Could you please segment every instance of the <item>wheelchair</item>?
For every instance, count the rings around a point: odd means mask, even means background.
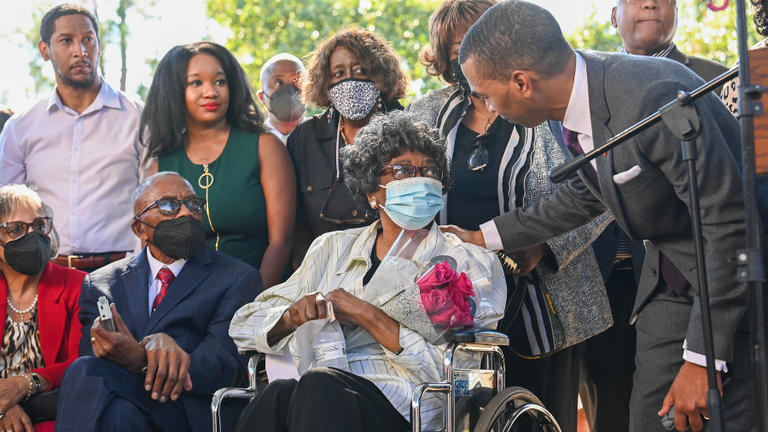
[[[452,336],[443,358],[444,380],[436,383],[421,383],[413,389],[411,405],[411,418],[412,432],[562,432],[556,420],[533,394],[521,387],[505,387],[505,367],[504,356],[500,348],[509,344],[509,338],[500,332],[477,328],[456,332]],[[220,407],[224,398],[252,399],[257,395],[260,384],[256,376],[256,366],[262,354],[257,354],[250,359],[248,369],[250,384],[248,388],[223,388],[214,393],[211,406],[213,432],[220,432]],[[422,430],[421,402],[429,392],[437,395],[443,400],[442,429],[434,431]],[[456,367],[454,360],[455,354],[460,352],[480,354],[482,359],[479,369],[465,369]]]

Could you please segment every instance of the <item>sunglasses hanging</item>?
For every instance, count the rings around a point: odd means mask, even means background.
[[[482,171],[489,163],[489,152],[484,146],[491,134],[492,134],[491,127],[494,118],[494,114],[492,114],[488,117],[483,116],[475,107],[474,104],[470,106],[476,114],[486,120],[486,124],[484,128],[484,132],[478,135],[471,143],[471,147],[475,148],[469,155],[467,159],[467,166],[470,171]]]

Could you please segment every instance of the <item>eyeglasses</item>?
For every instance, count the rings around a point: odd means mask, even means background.
[[[380,173],[380,177],[391,173],[394,179],[398,180],[415,177],[417,172],[423,177],[432,178],[441,181],[443,177],[443,170],[436,166],[428,166],[418,167],[407,164],[396,164],[385,167]]]
[[[359,210],[352,210],[352,218],[332,217],[334,216],[327,213],[329,208],[332,212],[334,208],[333,201],[331,198],[338,189],[341,189],[344,184],[340,178],[336,178],[334,182],[329,190],[322,207],[319,215],[320,219],[336,225],[349,224],[360,225],[368,222],[369,218],[369,215],[367,211]],[[329,202],[331,202],[331,206],[328,207]],[[359,215],[363,217],[356,217]]]
[[[41,217],[35,219],[30,223],[19,221],[13,221],[0,224],[0,227],[4,228],[9,237],[13,240],[20,238],[29,232],[30,226],[34,232],[43,235],[48,235],[52,229],[52,217]]]
[[[474,171],[482,170],[489,164],[489,155],[488,151],[484,146],[491,134],[489,130],[486,130],[485,132],[479,135],[472,141],[471,146],[475,148],[469,155],[467,159],[467,165],[469,170]]]
[[[205,211],[206,200],[201,198],[191,198],[184,200],[180,200],[173,198],[164,198],[155,201],[142,210],[142,211],[134,217],[138,218],[152,208],[156,206],[162,215],[176,215],[180,210],[183,203],[191,213],[197,215],[202,215]]]

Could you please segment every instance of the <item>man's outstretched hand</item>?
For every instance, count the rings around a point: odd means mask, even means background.
[[[476,231],[466,230],[455,225],[445,225],[440,227],[441,232],[446,233],[450,233],[455,235],[461,240],[466,243],[474,244],[481,247],[486,248],[486,243],[485,238],[481,230]]]

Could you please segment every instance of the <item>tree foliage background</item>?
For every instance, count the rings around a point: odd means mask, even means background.
[[[428,18],[442,0],[208,0],[208,15],[224,27],[231,30],[231,36],[226,45],[241,61],[255,88],[260,88],[260,69],[264,62],[278,53],[288,52],[306,60],[317,44],[345,26],[353,24],[374,32],[386,39],[403,59],[415,88],[422,91],[437,88],[441,85],[436,79],[429,76],[417,58],[422,47],[429,42],[428,27]]]
[[[254,89],[260,88],[259,75],[262,64],[273,55],[283,52],[289,52],[307,60],[314,47],[321,41],[345,26],[354,25],[369,29],[386,39],[401,56],[412,81],[412,88],[405,102],[443,85],[438,79],[428,75],[418,59],[421,50],[429,41],[427,20],[442,0],[206,0],[206,14],[222,28],[227,37],[225,44],[238,58],[250,77]],[[735,1],[723,12],[710,12],[702,0],[678,0],[679,24],[675,41],[683,52],[712,59],[731,66],[737,59],[736,17]],[[125,64],[127,48],[131,43],[131,29],[126,20],[126,13],[137,19],[148,19],[151,15],[150,9],[156,0],[121,0],[102,3],[98,10],[103,9],[104,4],[117,5],[116,20],[101,20],[100,27],[102,53],[109,44],[119,45],[121,58],[107,59]],[[608,51],[619,51],[622,45],[618,33],[610,24],[610,10],[597,10],[593,9],[582,24],[565,35],[574,48]],[[36,53],[28,66],[34,81],[35,97],[47,92],[53,87],[53,80],[42,73],[44,63],[37,53],[40,19],[49,8],[46,4],[33,13],[34,28],[16,29],[15,32],[24,34],[29,42],[28,47]],[[750,13],[748,20],[750,45],[763,38],[754,31]],[[150,65],[152,72],[159,60],[153,53],[141,61]],[[148,88],[142,85],[125,91],[145,96]],[[126,72],[123,67],[120,82],[124,85]]]
[[[718,12],[709,11],[705,2],[698,0],[681,0],[677,2],[679,11],[678,28],[674,41],[683,52],[707,58],[729,66],[736,62],[738,55],[736,24],[736,4],[732,1],[726,10]],[[614,52],[621,51],[622,43],[617,30],[612,27],[610,20],[611,11],[598,11],[593,9],[591,15],[566,38],[574,48]],[[748,8],[748,37],[750,47],[763,38],[755,32],[752,20],[752,9]]]

